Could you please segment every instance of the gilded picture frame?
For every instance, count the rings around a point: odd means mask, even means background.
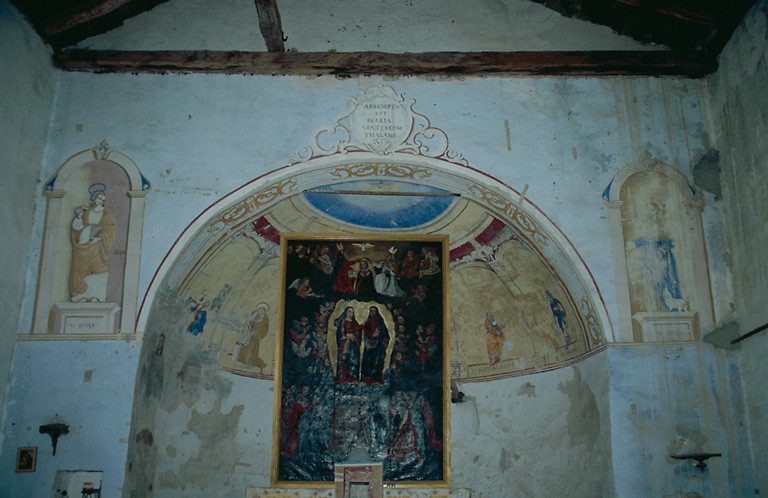
[[[333,488],[335,464],[382,463],[385,484],[406,487],[450,487],[450,392],[448,315],[448,236],[440,235],[350,234],[284,234],[281,238],[280,302],[278,313],[271,477],[272,487],[292,487]]]

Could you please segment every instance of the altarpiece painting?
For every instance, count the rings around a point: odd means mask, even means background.
[[[449,469],[448,376],[447,342],[445,338],[447,309],[447,236],[340,235],[336,236],[299,234],[283,236],[281,243],[281,318],[276,356],[275,405],[272,468],[272,481],[275,486],[314,486],[334,483],[334,464],[364,461],[382,463],[384,481],[435,486],[447,485]]]

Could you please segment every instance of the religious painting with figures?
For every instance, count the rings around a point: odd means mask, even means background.
[[[447,288],[447,236],[316,235],[300,234],[282,236],[281,315],[276,361],[275,417],[272,468],[273,486],[333,485],[335,463],[382,462],[384,482],[406,485],[447,486],[449,481],[448,361],[446,344]]]

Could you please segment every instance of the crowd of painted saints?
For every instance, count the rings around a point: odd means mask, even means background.
[[[344,460],[354,448],[363,448],[372,460],[384,462],[386,480],[442,479],[442,438],[443,366],[442,343],[443,295],[440,245],[436,243],[370,242],[294,242],[287,246],[286,271],[285,321],[283,338],[282,393],[280,420],[280,478],[290,480],[333,480],[333,462]]]

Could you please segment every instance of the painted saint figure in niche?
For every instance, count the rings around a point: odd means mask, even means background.
[[[672,240],[668,239],[653,240],[649,241],[640,237],[633,241],[634,247],[641,251],[642,265],[644,272],[644,276],[647,280],[652,298],[647,306],[649,311],[682,311],[687,308],[688,304],[681,294],[676,262],[673,252],[674,244]]]
[[[369,316],[362,325],[363,339],[363,354],[361,370],[361,380],[369,385],[375,383],[379,384],[383,382],[383,373],[386,356],[386,352],[389,341],[389,336],[385,323],[376,306],[371,306],[369,310]]]
[[[268,306],[266,303],[260,303],[244,325],[243,330],[235,346],[232,354],[235,361],[239,362],[246,365],[262,369],[268,365],[259,356],[259,349],[260,341],[268,335],[269,327],[269,320],[267,316]]]
[[[88,190],[91,198],[91,206],[81,206],[75,209],[75,216],[71,225],[71,238],[73,247],[72,264],[69,281],[71,301],[76,302],[106,302],[108,272],[110,268],[108,253],[116,237],[116,227],[115,218],[111,211],[104,206],[106,199],[106,185],[97,183],[90,186]]]
[[[503,331],[503,327],[498,324],[494,318],[492,312],[488,311],[485,318],[486,344],[490,365],[495,365],[500,362],[503,350],[505,340],[505,336]]]
[[[348,306],[340,317],[335,320],[338,357],[337,364],[337,383],[353,382],[359,380],[360,362],[360,354],[361,326],[356,320],[353,307]]]

